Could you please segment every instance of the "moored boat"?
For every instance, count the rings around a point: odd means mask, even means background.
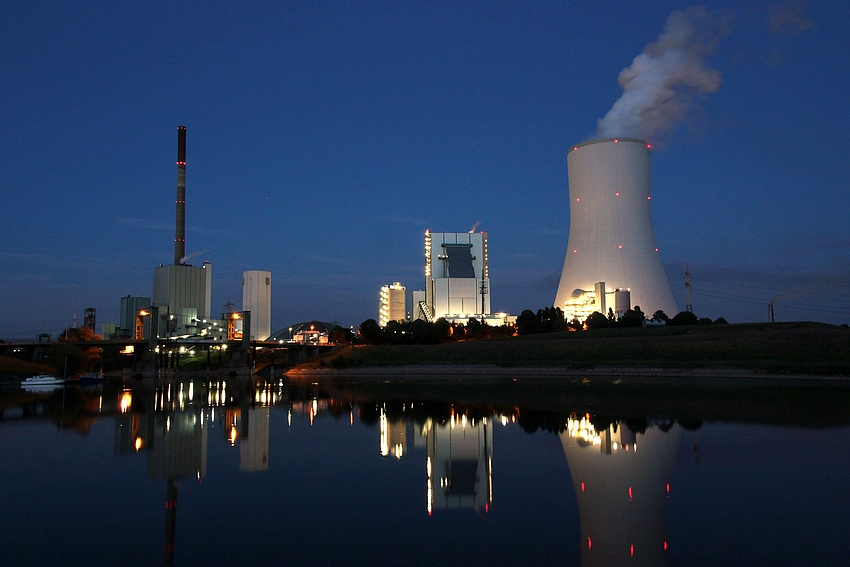
[[[65,382],[65,378],[58,378],[51,375],[44,374],[38,375],[27,378],[21,383],[22,387],[27,387],[47,385],[60,385]]]

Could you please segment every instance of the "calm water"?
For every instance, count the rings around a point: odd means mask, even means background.
[[[448,380],[436,387],[383,384],[323,385],[239,380],[171,380],[131,382],[86,390],[71,388],[39,393],[0,391],[3,413],[0,423],[0,565],[269,565],[286,564],[317,565],[847,565],[850,554],[850,430],[841,410],[846,392],[819,403],[818,394],[793,392],[730,402],[727,395],[695,408],[693,396],[594,392],[588,396],[581,386],[552,390],[542,386],[488,385]],[[831,408],[822,421],[815,414],[825,404]]]

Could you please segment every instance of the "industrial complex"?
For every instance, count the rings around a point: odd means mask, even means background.
[[[678,312],[655,242],[651,217],[650,144],[634,138],[604,138],[576,145],[567,152],[570,228],[567,252],[553,306],[562,309],[567,320],[583,321],[594,312],[618,317],[637,306],[648,315],[660,310],[671,316]],[[149,338],[205,337],[231,340],[245,336],[252,341],[277,340],[282,332],[274,333],[271,327],[271,272],[259,270],[243,271],[241,312],[228,302],[221,316],[215,319],[211,310],[212,264],[207,260],[196,266],[186,262],[186,128],[181,125],[178,129],[176,210],[173,263],[155,267],[151,297],[121,297],[120,324],[103,323],[104,335]],[[515,322],[516,316],[492,312],[488,232],[471,230],[467,232],[424,232],[424,289],[409,291],[399,280],[380,288],[377,320],[380,326],[419,319],[431,322],[441,318],[454,323],[466,323],[471,317],[493,326]],[[287,339],[294,339],[291,327]]]

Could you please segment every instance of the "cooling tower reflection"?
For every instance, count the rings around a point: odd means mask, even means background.
[[[559,435],[571,474],[579,508],[582,567],[619,565],[627,562],[631,565],[660,566],[667,564],[666,512],[670,489],[670,475],[681,433],[680,426],[652,425],[645,426],[632,424],[632,428],[622,422],[615,422],[599,430],[586,418],[568,420],[568,429]]]

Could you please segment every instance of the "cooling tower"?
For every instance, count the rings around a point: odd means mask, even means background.
[[[570,208],[570,228],[567,253],[554,305],[563,309],[568,316],[567,302],[581,295],[576,290],[594,292],[596,283],[604,282],[606,290],[627,289],[631,291],[631,306],[639,306],[649,317],[658,309],[671,316],[679,313],[656,246],[651,217],[650,170],[650,151],[648,143],[637,139],[620,138],[594,140],[573,147],[567,154]]]

